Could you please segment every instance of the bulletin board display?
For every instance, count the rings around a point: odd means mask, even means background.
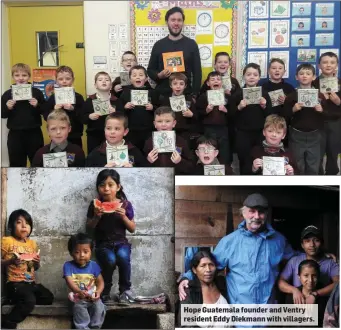
[[[246,54],[245,63],[253,62],[259,64],[261,68],[261,78],[267,78],[269,72],[267,72],[269,60],[275,57],[283,59],[286,65],[286,73],[284,77],[290,83],[294,86],[298,86],[295,77],[296,67],[302,63],[311,63],[317,71],[316,75],[319,75],[318,64],[319,56],[326,51],[331,51],[340,56],[340,1],[325,1],[321,2],[311,1],[253,1],[251,2],[245,2],[244,10],[246,15],[247,36],[246,41]],[[339,64],[338,73],[340,73],[340,62]]]
[[[165,22],[165,15],[168,10],[175,6],[181,7],[184,11],[185,17],[185,22],[182,34],[188,37],[195,40],[198,44],[202,66],[203,80],[205,80],[209,72],[213,71],[214,59],[215,54],[222,51],[228,52],[232,57],[231,69],[233,74],[235,69],[236,47],[236,1],[131,1],[131,31],[132,49],[137,54],[138,63],[147,68],[152,49],[155,42],[165,37],[169,34],[167,26]]]

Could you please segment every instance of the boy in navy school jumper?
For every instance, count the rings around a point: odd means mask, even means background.
[[[71,130],[70,121],[69,117],[64,110],[60,109],[59,110],[55,110],[48,115],[47,122],[47,128],[48,134],[51,139],[51,142],[38,150],[36,153],[32,162],[32,167],[43,167],[43,155],[45,154],[57,152],[67,152],[67,157],[68,167],[83,167],[85,162],[85,157],[84,152],[81,147],[68,141],[68,135]]]
[[[160,106],[170,106],[170,97],[175,96],[179,96],[184,95],[186,99],[186,111],[179,111],[175,112],[175,119],[176,121],[175,132],[187,141],[188,145],[190,142],[190,134],[192,131],[196,118],[195,104],[190,94],[183,95],[184,91],[187,85],[187,78],[185,74],[179,72],[175,72],[169,77],[169,81],[172,91],[167,94],[160,95],[159,100]]]
[[[147,79],[147,70],[142,66],[138,65],[131,68],[129,72],[129,76],[132,84],[124,88],[120,98],[123,104],[125,113],[128,118],[129,128],[129,132],[126,139],[142,151],[145,143],[152,134],[153,128],[153,115],[154,109],[153,104],[157,103],[156,95],[153,90],[149,89],[146,85]],[[134,105],[131,101],[131,90],[148,90],[148,104],[144,105]]]
[[[218,72],[224,77],[229,75],[231,83],[231,89],[226,89],[225,92],[227,104],[226,107],[229,110],[231,99],[236,92],[240,90],[240,85],[237,79],[231,76],[229,72],[230,68],[230,64],[231,60],[229,54],[226,52],[218,52],[215,56],[215,60],[214,69]],[[228,128],[229,148],[229,156],[231,162],[233,158],[233,153],[235,142],[235,128],[233,118],[228,110],[227,117],[228,117],[227,124]],[[207,83],[207,78],[200,90],[200,94],[205,93],[209,89]]]
[[[110,102],[109,113],[117,111],[123,112],[123,107],[121,101],[114,95],[110,94],[111,84],[111,78],[108,73],[104,72],[98,72],[95,76],[95,87],[97,91],[96,93],[89,96],[85,102],[83,107],[82,118],[83,124],[87,125],[87,147],[88,155],[95,148],[101,144],[105,139],[104,132],[105,120],[108,115],[101,115],[95,112],[94,113],[93,100],[108,101]]]
[[[158,150],[153,147],[153,140],[151,136],[147,141],[144,148],[144,152],[150,165],[148,166],[159,167],[175,167],[175,174],[190,174],[193,168],[193,158],[190,151],[186,140],[185,140],[180,136],[176,135],[176,150],[172,153],[158,153]],[[154,124],[157,131],[172,131],[176,124],[175,114],[170,107],[163,106],[156,109],[154,114],[155,116]]]
[[[205,135],[210,135],[216,139],[218,143],[221,162],[226,165],[230,165],[232,161],[230,158],[229,147],[227,119],[227,113],[228,111],[225,105],[215,106],[208,104],[208,100],[207,91],[205,93],[201,94],[197,100],[196,105],[197,111],[199,116],[199,120],[202,122],[204,129]],[[214,71],[208,74],[207,82],[208,90],[217,90],[222,89],[222,80],[221,76],[218,72]],[[225,98],[225,103],[226,105],[226,96]]]
[[[330,175],[336,175],[339,171],[338,162],[338,155],[341,150],[341,101],[340,103],[341,95],[341,79],[338,79],[338,92],[326,93],[324,94],[320,93],[318,97],[321,97],[321,104],[324,110],[324,127],[321,131],[322,135],[321,140],[321,161],[320,172],[324,173],[322,163],[324,154],[326,154],[327,158],[325,170],[325,174]],[[315,80],[312,84],[315,88],[320,89],[320,79],[325,78],[334,77],[337,71],[338,63],[338,58],[336,54],[332,52],[326,52],[321,55],[319,59],[319,68],[322,72],[321,76],[315,79]]]
[[[39,89],[32,87],[32,99],[28,100],[16,101],[12,100],[12,89],[7,90],[2,96],[1,101],[1,118],[7,118],[7,126],[9,130],[7,143],[8,149],[10,167],[26,167],[27,163],[27,157],[31,163],[35,153],[44,143],[41,128],[42,122],[41,117],[42,111],[42,107],[45,101],[43,94]],[[31,76],[31,70],[29,66],[23,63],[17,63],[12,68],[12,77],[16,84],[27,84]]]
[[[52,110],[64,109],[70,119],[71,125],[71,131],[68,137],[68,141],[71,143],[76,144],[82,147],[83,124],[81,120],[82,109],[84,104],[84,100],[82,95],[76,92],[75,93],[75,104],[56,104],[55,100],[55,96],[56,95],[52,94],[45,104],[44,109],[43,116],[46,121],[49,114]],[[66,66],[60,66],[56,71],[56,81],[59,87],[72,87],[74,80],[74,75],[73,71],[70,67]]]
[[[292,155],[290,151],[285,150],[282,140],[284,139],[287,131],[287,127],[286,122],[284,118],[274,114],[267,116],[265,123],[263,133],[265,139],[262,144],[263,145],[255,146],[252,150],[252,159],[253,157],[252,172],[255,174],[262,174],[263,166],[263,161],[262,157],[266,156],[273,157],[285,157],[285,169],[286,175],[291,175],[298,174],[295,162]]]
[[[86,160],[86,167],[113,167],[118,166],[113,162],[107,162],[106,149],[108,146],[112,148],[124,145],[128,145],[128,150],[129,162],[123,165],[123,167],[141,167],[148,166],[148,162],[140,150],[129,142],[125,142],[124,138],[128,133],[128,119],[124,114],[119,112],[115,112],[107,116],[105,120],[105,141],[99,146],[92,151],[88,156]]]
[[[70,291],[69,298],[73,303],[72,307],[73,321],[76,329],[100,329],[105,319],[106,309],[101,299],[101,295],[104,288],[104,280],[101,274],[101,269],[97,263],[91,260],[91,256],[93,248],[93,241],[88,235],[81,233],[71,236],[68,242],[68,250],[73,259],[64,263],[63,270],[63,276]]]
[[[230,109],[235,117],[236,139],[236,149],[239,161],[240,174],[244,175],[247,174],[252,174],[252,160],[251,151],[253,147],[259,145],[262,140],[262,132],[264,127],[265,119],[268,114],[266,95],[262,90],[262,97],[259,104],[251,104],[247,105],[246,101],[243,97],[243,90],[241,89],[240,91],[236,92],[231,103]],[[243,73],[245,84],[243,88],[256,87],[258,84],[260,78],[261,72],[259,65],[254,63],[248,63],[243,70]]]
[[[290,122],[289,139],[289,147],[293,153],[294,156],[297,163],[298,170],[300,174],[314,175],[318,176],[321,156],[321,130],[323,127],[324,118],[322,104],[318,104],[314,107],[304,107],[304,104],[298,102],[298,92],[296,91],[288,95],[285,101],[283,116],[287,118],[291,118]],[[315,68],[310,64],[300,64],[296,70],[296,78],[299,82],[300,86],[297,89],[312,89],[312,83],[315,78]]]
[[[216,165],[220,164],[218,157],[219,152],[218,147],[217,141],[213,138],[209,136],[203,135],[198,138],[196,142],[197,146],[195,152],[198,158],[197,162],[193,171],[191,174],[196,175],[204,175],[204,165]],[[233,174],[231,166],[225,166],[225,175]]]

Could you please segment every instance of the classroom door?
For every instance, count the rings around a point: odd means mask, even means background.
[[[58,38],[58,49],[59,65],[65,65],[69,66],[73,69],[75,76],[74,86],[76,91],[86,97],[85,80],[85,69],[84,48],[76,48],[76,43],[84,43],[83,7],[79,5],[71,6],[28,6],[26,3],[25,6],[14,6],[8,8],[9,26],[9,33],[11,53],[11,65],[20,62],[28,64],[32,69],[39,68],[38,62],[40,57],[38,50],[38,45],[37,32],[57,32]],[[44,123],[43,130],[45,143],[49,142]],[[53,68],[52,66],[45,68]]]

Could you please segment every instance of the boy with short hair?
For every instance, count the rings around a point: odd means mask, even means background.
[[[48,115],[47,120],[47,130],[48,134],[51,139],[51,142],[38,150],[35,155],[32,163],[32,167],[43,167],[43,155],[45,154],[59,152],[67,152],[67,157],[68,167],[83,167],[85,162],[85,157],[84,152],[78,145],[68,142],[68,135],[71,130],[70,120],[68,116],[65,111],[60,109],[61,110],[55,110]]]
[[[286,175],[292,175],[297,174],[294,169],[295,165],[292,155],[289,151],[286,151],[282,142],[285,137],[287,129],[286,122],[284,118],[274,114],[267,116],[264,126],[263,133],[265,139],[261,146],[255,146],[252,150],[252,159],[253,157],[252,172],[255,174],[262,174],[263,166],[263,162],[262,157],[266,156],[273,157],[284,157],[285,163],[285,169]]]
[[[213,138],[207,135],[203,135],[198,138],[196,142],[197,146],[195,152],[198,158],[198,160],[192,173],[190,174],[197,175],[204,175],[204,165],[216,165],[220,164],[218,157],[219,152],[218,145],[217,141]],[[225,166],[225,174],[233,174],[230,166]]]
[[[236,137],[236,149],[239,161],[240,174],[244,175],[248,175],[252,174],[252,162],[251,151],[253,147],[260,144],[262,140],[262,133],[266,116],[268,115],[268,111],[267,107],[269,103],[266,94],[262,89],[262,96],[259,104],[247,104],[246,100],[243,97],[243,90],[241,90],[236,92],[231,103],[231,111],[234,116]],[[253,63],[248,63],[243,70],[243,73],[245,84],[243,88],[257,87],[261,74],[260,65]]]
[[[297,164],[299,174],[318,175],[321,156],[321,141],[320,132],[323,126],[323,122],[324,118],[322,105],[320,103],[313,107],[305,107],[303,103],[298,103],[298,92],[296,91],[288,95],[285,101],[283,112],[283,116],[291,120],[289,134],[289,146],[292,151]],[[298,89],[312,89],[312,83],[315,78],[315,68],[310,64],[300,64],[296,70],[296,78],[299,82],[299,86]]]
[[[42,123],[41,116],[43,110],[42,106],[45,102],[43,94],[39,89],[32,87],[32,99],[28,100],[17,101],[13,100],[12,91],[12,87],[4,93],[1,98],[1,118],[7,118],[7,126],[9,130],[7,143],[10,167],[26,167],[28,158],[31,163],[37,150],[42,147],[44,143],[41,128]],[[12,77],[16,85],[27,84],[31,76],[31,69],[27,64],[21,63],[17,63],[12,68]]]
[[[136,64],[129,72],[129,76],[131,81],[131,85],[127,86],[124,89],[120,97],[124,107],[124,112],[128,118],[129,128],[127,139],[130,142],[142,151],[146,140],[151,136],[153,129],[153,113],[154,109],[153,104],[156,104],[156,96],[153,90],[152,90],[146,85],[147,79],[147,70],[142,66]],[[134,105],[131,101],[131,94],[132,90],[148,91],[148,103],[145,105]]]
[[[339,172],[338,163],[338,155],[341,150],[341,101],[340,103],[341,95],[341,80],[338,78],[338,92],[324,93],[325,94],[320,93],[319,96],[321,99],[321,104],[324,110],[324,127],[321,131],[321,164],[322,164],[324,154],[326,154],[327,158],[325,174],[330,175],[335,175]],[[316,78],[312,84],[315,88],[320,89],[320,79],[334,77],[337,71],[338,63],[338,58],[336,54],[332,52],[326,52],[321,55],[319,59],[319,68],[322,72],[320,77]],[[321,165],[320,168],[324,172]]]
[[[147,141],[145,145],[144,150],[145,155],[148,155],[147,159],[151,166],[156,167],[175,167],[175,174],[189,174],[193,167],[192,155],[191,154],[186,141],[180,136],[176,135],[176,142],[175,140],[176,150],[172,153],[158,153],[158,150],[153,147],[153,140],[151,136]],[[154,115],[155,115],[154,124],[157,131],[169,131],[173,130],[176,124],[175,114],[170,107],[163,106],[156,109]]]
[[[68,250],[73,259],[72,261],[65,262],[63,269],[63,276],[70,291],[69,298],[73,303],[73,319],[76,329],[100,329],[104,321],[106,313],[106,309],[100,297],[104,287],[104,282],[99,265],[94,261],[91,260],[91,256],[93,247],[93,241],[87,234],[80,233],[71,236],[68,242]]]
[[[229,151],[229,141],[228,137],[227,116],[227,110],[224,104],[218,106],[214,106],[208,103],[208,92],[206,91],[205,93],[200,95],[196,103],[196,107],[201,121],[203,125],[205,135],[210,135],[216,139],[218,143],[220,156],[221,160],[223,164],[227,165],[231,164],[231,161]],[[207,82],[208,90],[218,90],[222,89],[222,79],[220,73],[214,71],[208,74]],[[225,98],[225,105],[226,103],[226,96]]]
[[[270,101],[272,101],[269,92],[271,92],[282,89],[285,96],[280,96],[276,101],[280,104],[272,106],[272,102],[268,105],[269,113],[279,115],[282,110],[285,99],[287,95],[295,91],[294,87],[283,79],[283,77],[286,71],[285,64],[283,60],[278,58],[271,58],[268,69],[269,73],[269,79],[261,83],[260,84],[265,94],[266,92]]]
[[[118,112],[114,112],[107,116],[105,120],[104,129],[105,133],[105,141],[99,146],[93,150],[88,156],[86,160],[86,167],[114,167],[118,165],[110,161],[108,164],[107,160],[106,151],[107,147],[115,148],[116,147],[126,145],[128,148],[129,161],[121,167],[141,167],[148,166],[149,164],[144,156],[141,151],[129,142],[125,141],[124,138],[129,132],[128,125],[128,120],[123,113]]]
[[[172,73],[169,79],[170,86],[172,90],[171,93],[160,95],[159,100],[160,106],[170,106],[170,97],[179,96],[184,95],[186,101],[186,111],[179,111],[175,112],[175,117],[176,123],[175,132],[185,139],[189,145],[190,135],[193,128],[196,118],[195,104],[190,94],[183,95],[184,91],[187,85],[187,78],[185,74],[178,72],[175,73]]]
[[[88,154],[95,148],[101,144],[105,139],[104,132],[105,120],[108,115],[101,115],[94,111],[93,100],[106,101],[110,101],[109,112],[110,113],[117,111],[123,112],[123,107],[121,101],[114,95],[110,94],[111,84],[111,79],[110,75],[106,72],[98,72],[95,76],[95,87],[97,91],[96,93],[89,96],[85,102],[82,111],[82,120],[85,125],[87,125],[87,148]]]

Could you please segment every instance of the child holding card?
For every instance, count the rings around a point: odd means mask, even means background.
[[[125,141],[124,138],[128,133],[128,119],[120,112],[114,112],[106,117],[104,127],[105,141],[91,152],[86,159],[86,167],[142,167],[150,165],[140,150],[130,143]],[[119,163],[111,160],[109,156],[108,148],[114,149],[113,152],[118,151],[120,161]]]
[[[236,138],[236,149],[239,161],[240,174],[252,174],[252,162],[251,151],[253,147],[259,145],[262,139],[262,133],[266,117],[268,114],[266,95],[262,90],[256,90],[253,93],[258,95],[254,104],[249,104],[246,99],[250,87],[252,89],[258,86],[261,74],[260,65],[253,63],[247,64],[243,70],[243,74],[245,83],[243,90],[236,92],[231,103],[231,111],[235,117]]]
[[[85,162],[85,157],[84,152],[81,147],[68,141],[68,135],[71,130],[71,126],[69,116],[63,110],[59,109],[60,110],[55,110],[50,113],[47,118],[47,131],[50,138],[51,142],[38,150],[35,155],[32,163],[32,167],[44,167],[44,155],[52,153],[60,153],[65,152],[66,161],[68,167],[83,167]]]
[[[263,134],[265,138],[261,146],[255,146],[252,150],[252,159],[253,157],[252,172],[255,174],[262,174],[263,168],[263,157],[280,157],[284,158],[284,171],[286,175],[299,174],[294,171],[295,165],[292,154],[288,151],[286,151],[282,142],[285,137],[287,131],[287,127],[286,122],[284,118],[277,115],[272,114],[267,117],[264,125]]]
[[[1,329],[16,329],[18,323],[22,322],[33,310],[36,304],[40,305],[52,305],[54,297],[52,293],[41,284],[35,283],[35,273],[40,267],[40,253],[36,241],[29,238],[33,229],[33,221],[31,215],[26,211],[22,209],[18,209],[11,213],[8,220],[8,228],[10,232],[10,236],[3,236],[1,246],[1,266],[6,272],[6,292],[11,304],[15,304],[9,314],[2,316],[2,320]]]
[[[209,136],[204,135],[199,137],[196,142],[197,146],[195,152],[198,158],[196,166],[191,174],[196,175],[204,175],[205,166],[220,165],[218,157],[219,152],[218,145],[217,141],[213,138]],[[225,166],[225,174],[233,174],[231,166]]]
[[[325,174],[331,175],[335,175],[339,172],[338,163],[338,153],[340,152],[341,130],[341,108],[340,104],[341,92],[340,90],[341,80],[336,77],[336,74],[338,66],[338,58],[336,54],[332,52],[326,52],[321,55],[319,59],[319,68],[322,72],[321,76],[319,77],[313,82],[313,86],[320,91],[319,97],[321,98],[321,104],[324,110],[325,121],[323,130],[321,130],[322,135],[321,144],[321,163],[322,164],[324,153],[327,157]],[[323,169],[321,165],[320,170],[324,173]],[[323,88],[324,85],[327,88]]]
[[[156,104],[156,94],[146,85],[147,79],[147,70],[142,66],[138,65],[131,68],[129,75],[131,81],[131,85],[127,86],[123,91],[120,98],[124,106],[124,110],[129,122],[129,132],[126,139],[142,151],[146,140],[151,136],[153,129],[153,113],[154,109],[153,104]]]
[[[187,143],[181,136],[175,135],[174,128],[176,124],[175,115],[174,111],[169,107],[164,106],[156,109],[155,112],[155,118],[154,123],[155,127],[158,132],[166,132],[163,134],[157,134],[153,137],[149,138],[146,142],[144,149],[144,152],[150,165],[154,167],[175,167],[175,175],[182,174],[189,174],[193,168],[192,156]],[[168,152],[159,152],[162,147],[163,142],[168,145],[173,145],[174,148]],[[173,131],[174,135],[167,134]],[[175,139],[175,141],[171,141],[171,139]]]
[[[226,99],[224,91],[222,87],[222,78],[219,72],[213,71],[208,75],[207,82],[208,89],[205,93],[200,95],[196,103],[196,107],[199,115],[199,119],[203,125],[205,135],[210,135],[216,139],[218,143],[219,151],[222,164],[229,165],[231,162],[229,151],[228,129],[227,124],[227,108],[225,107]],[[216,94],[213,98],[214,92]]]
[[[95,86],[97,93],[90,95],[85,102],[83,107],[82,120],[85,125],[87,125],[87,140],[88,154],[96,147],[100,145],[105,139],[104,132],[105,120],[108,114],[118,111],[123,112],[123,107],[121,101],[115,96],[110,94],[111,84],[111,78],[107,72],[98,72],[95,76]]]
[[[318,100],[318,91],[312,87],[312,83],[315,78],[315,68],[310,64],[300,64],[296,70],[296,78],[299,82],[299,86],[297,90],[286,97],[283,113],[284,117],[290,119],[289,142],[289,146],[292,151],[297,164],[298,170],[300,174],[317,175],[319,171],[320,160],[321,156],[321,135],[320,130],[322,129],[324,117],[322,113],[323,109]]]
[[[159,104],[162,106],[170,106],[175,113],[176,126],[174,130],[179,135],[186,140],[189,145],[190,139],[190,133],[193,129],[196,118],[195,113],[195,104],[192,98],[189,94],[184,95],[184,91],[187,85],[187,78],[185,74],[181,73],[173,73],[169,78],[170,86],[173,92],[159,96]]]
[[[6,91],[2,96],[1,101],[1,118],[7,118],[7,126],[9,130],[7,143],[8,149],[10,167],[26,167],[27,163],[27,157],[31,163],[35,153],[44,143],[41,128],[42,122],[41,118],[42,110],[42,106],[45,102],[43,94],[39,89],[32,87],[28,82],[31,76],[31,70],[29,66],[19,62],[12,67],[12,77],[15,83],[13,88],[20,86],[26,88],[26,93],[17,96],[12,93],[12,88]]]
[[[76,144],[82,147],[82,142],[81,138],[83,134],[83,124],[81,120],[82,109],[84,104],[84,100],[82,95],[78,93],[73,90],[74,75],[73,71],[70,67],[66,66],[60,66],[56,71],[56,81],[61,91],[65,88],[72,88],[68,92],[69,93],[67,103],[60,104],[58,100],[56,103],[56,94],[57,92],[55,87],[55,92],[50,97],[44,106],[44,112],[43,114],[46,121],[48,116],[53,110],[63,109],[70,118],[71,126],[71,130],[67,140],[71,143]]]
[[[268,94],[268,99],[271,101],[268,105],[269,113],[275,114],[279,114],[282,110],[285,99],[287,95],[295,91],[294,87],[283,79],[283,77],[286,71],[285,64],[283,60],[278,58],[271,58],[269,65],[269,80],[268,80],[261,84],[264,93]]]

